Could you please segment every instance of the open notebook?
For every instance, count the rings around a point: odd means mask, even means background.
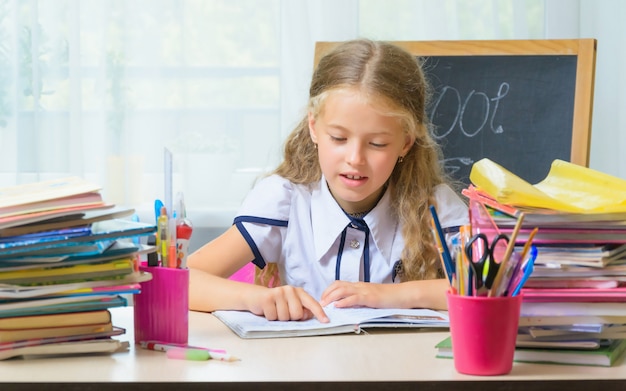
[[[330,323],[322,323],[315,319],[303,321],[269,321],[265,318],[245,311],[232,311],[220,310],[212,313],[242,338],[269,338],[290,337],[324,335],[346,333],[359,333],[365,328],[427,328],[431,327],[442,328],[449,328],[449,320],[446,312],[440,312],[427,309],[383,309],[361,308],[336,308],[331,305],[324,308],[330,319]]]

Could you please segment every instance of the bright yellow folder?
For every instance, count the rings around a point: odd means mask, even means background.
[[[534,185],[527,182],[489,159],[482,159],[473,165],[470,175],[470,179],[473,184],[486,192],[499,202],[505,204],[524,207],[543,208],[566,212],[583,213],[607,213],[626,212],[626,180],[582,166],[560,160],[554,160],[548,174],[545,179]]]

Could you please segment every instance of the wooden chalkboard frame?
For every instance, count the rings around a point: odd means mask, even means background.
[[[453,41],[391,41],[416,56],[453,56],[534,55],[577,55],[577,60],[573,120],[570,162],[587,167],[589,163],[595,70],[597,41],[593,39],[560,39],[552,40],[475,40]],[[324,54],[341,42],[319,42],[315,45],[314,61],[315,65]]]

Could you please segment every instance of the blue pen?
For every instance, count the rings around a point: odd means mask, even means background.
[[[157,227],[157,231],[156,240],[155,244],[157,249],[157,252],[160,256],[161,252],[161,247],[162,227],[159,221],[159,219],[161,216],[161,211],[164,206],[163,202],[159,199],[155,199],[154,204],[155,220],[155,224]]]
[[[536,246],[531,246],[531,253],[529,259],[524,268],[524,273],[518,283],[513,292],[511,296],[515,296],[519,294],[523,286],[528,279],[532,273],[534,268],[534,263],[538,253]]]
[[[454,272],[454,268],[452,258],[449,249],[447,245],[445,236],[443,230],[439,221],[435,207],[431,204],[430,209],[433,223],[441,246],[440,249],[449,282],[452,284],[452,277]]]
[[[154,203],[155,223],[157,226],[158,224],[158,220],[161,214],[161,210],[164,205],[162,201],[159,199],[155,199]]]

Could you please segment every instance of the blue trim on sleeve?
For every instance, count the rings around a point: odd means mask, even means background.
[[[261,269],[265,268],[266,263],[261,254],[253,239],[243,225],[244,222],[253,223],[264,224],[273,226],[286,227],[288,226],[288,220],[281,220],[265,218],[253,216],[237,216],[234,220],[234,224],[242,235],[252,250],[254,258],[251,262]]]
[[[263,224],[275,226],[288,227],[288,220],[281,220],[265,218],[254,216],[237,216],[234,220],[234,224],[246,222]]]
[[[250,247],[253,253],[254,258],[251,262],[261,269],[262,269],[267,265],[263,258],[254,241],[248,232],[243,225],[243,222],[236,222],[235,225],[246,241]]]

